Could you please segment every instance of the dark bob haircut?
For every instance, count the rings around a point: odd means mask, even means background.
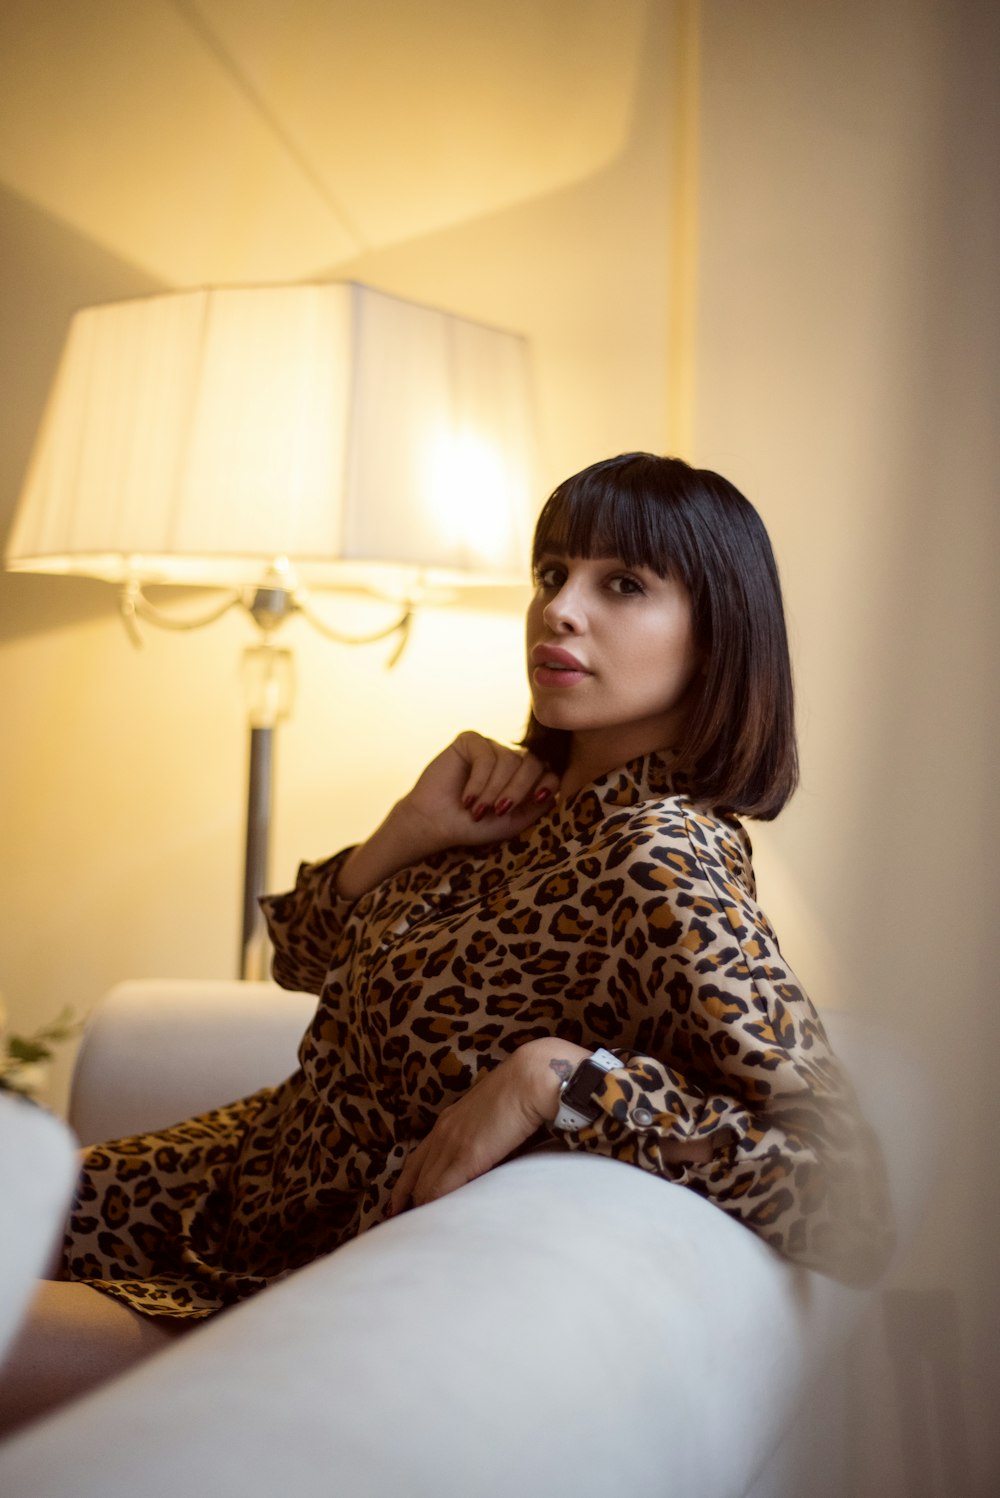
[[[706,808],[766,820],[776,816],[794,791],[798,777],[792,681],[779,576],[767,533],[754,507],[731,483],[712,471],[694,468],[680,459],[631,452],[596,464],[561,483],[547,500],[535,529],[533,563],[550,550],[581,557],[614,556],[632,567],[643,565],[683,583],[691,600],[695,643],[705,672],[695,688],[682,742],[677,746],[679,767],[690,780],[692,800]],[[560,773],[567,766],[570,732],[545,728],[532,714],[523,744]]]

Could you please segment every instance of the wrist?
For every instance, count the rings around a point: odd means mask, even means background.
[[[385,819],[366,841],[355,848],[340,871],[337,883],[337,892],[343,898],[356,899],[399,870],[438,849],[429,827],[408,811],[403,801],[394,805]]]
[[[402,857],[400,866],[439,851],[450,845],[448,839],[431,818],[411,805],[409,796],[405,796],[394,804],[375,835]]]
[[[592,1049],[554,1037],[543,1037],[520,1046],[517,1054],[525,1068],[527,1086],[532,1110],[539,1124],[553,1121],[558,1113],[561,1087],[578,1065],[593,1054]]]

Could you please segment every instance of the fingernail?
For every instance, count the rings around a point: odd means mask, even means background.
[[[503,815],[512,807],[513,803],[512,799],[504,797],[495,804],[495,811],[497,815]]]
[[[463,806],[465,809],[469,809],[474,805],[476,797],[472,795],[467,795],[463,801]]]
[[[535,801],[540,803],[543,802],[550,797],[551,793],[550,788],[542,787],[535,794]]]
[[[478,821],[485,815],[487,808],[485,804],[480,803],[476,807],[473,813],[473,820]]]

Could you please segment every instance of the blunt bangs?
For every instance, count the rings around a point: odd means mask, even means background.
[[[532,560],[535,565],[546,552],[589,558],[606,556],[619,558],[629,567],[650,566],[660,577],[676,576],[687,585],[691,584],[690,543],[678,508],[665,501],[662,483],[649,484],[648,464],[666,465],[676,462],[679,470],[687,466],[674,459],[650,459],[649,455],[636,453],[605,461],[574,475],[555,489],[540,514],[535,531]]]

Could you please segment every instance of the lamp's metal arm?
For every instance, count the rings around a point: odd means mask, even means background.
[[[396,647],[386,664],[390,669],[397,663],[408,641],[414,612],[414,603],[407,601],[398,617],[386,628],[364,635],[349,635],[328,624],[313,608],[304,593],[297,590],[291,593],[279,587],[260,587],[249,596],[245,591],[232,591],[222,603],[193,618],[179,619],[152,603],[145,594],[140,581],[133,579],[123,584],[120,594],[120,611],[129,636],[135,646],[141,647],[144,642],[136,620],[141,619],[158,627],[178,631],[190,631],[214,623],[237,605],[244,606],[264,633],[269,633],[293,613],[300,613],[316,631],[338,644],[363,645],[375,643],[398,632],[400,637]]]
[[[414,612],[412,602],[404,604],[400,615],[392,624],[376,632],[361,636],[350,636],[335,629],[318,615],[303,595],[297,594],[295,598],[296,610],[321,634],[337,643],[349,645],[360,645],[373,643],[389,637],[398,631],[400,636],[397,646],[387,663],[390,668],[397,663],[408,641]]]
[[[160,609],[147,598],[140,583],[133,579],[123,584],[120,595],[120,610],[126,629],[133,644],[140,648],[144,642],[136,621],[140,618],[158,627],[178,631],[189,631],[214,623],[242,601],[242,595],[237,591],[229,595],[223,603],[195,618],[179,619]]]

